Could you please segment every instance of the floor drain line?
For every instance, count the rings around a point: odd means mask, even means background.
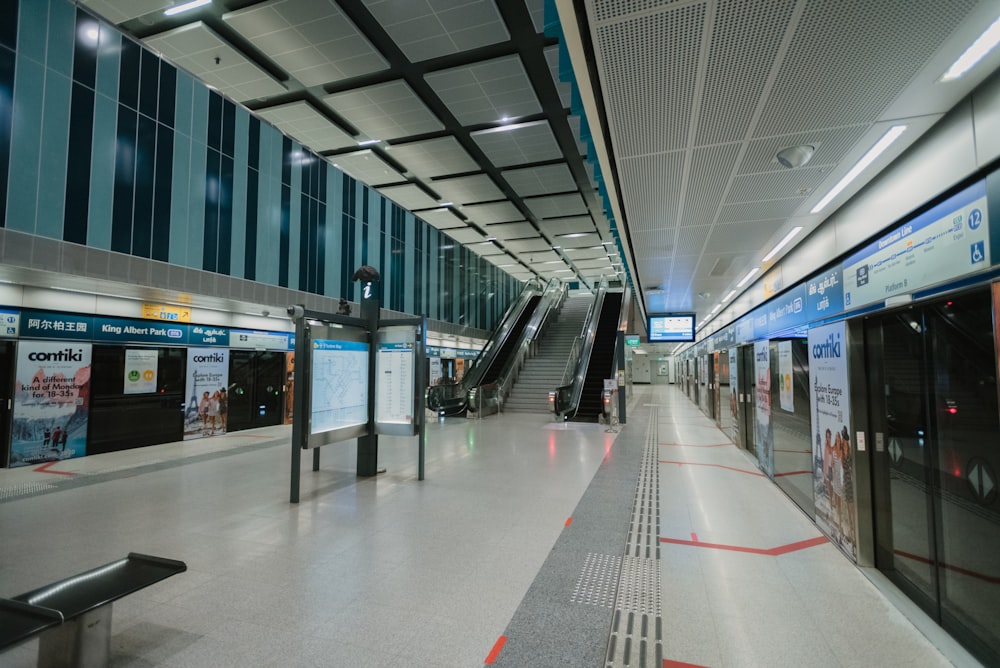
[[[659,528],[659,484],[657,411],[652,411],[632,511],[631,523],[625,548],[625,554],[622,558],[606,659],[606,668],[623,668],[627,666],[660,667],[663,663],[663,636],[658,532]]]

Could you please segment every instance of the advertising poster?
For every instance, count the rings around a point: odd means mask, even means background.
[[[793,375],[792,341],[778,341],[778,368],[780,408],[787,412],[794,413],[794,400],[792,379]]]
[[[728,350],[729,358],[730,387],[729,406],[733,427],[733,439],[734,443],[739,443],[738,396],[739,392],[738,375],[737,348],[733,347]]]
[[[91,364],[91,344],[76,343],[23,341],[18,344],[18,349],[14,395],[10,461],[12,467],[84,456],[86,452]]]
[[[755,412],[756,426],[754,437],[760,466],[769,477],[773,477],[773,438],[771,426],[770,356],[768,340],[754,343],[755,370],[756,382],[755,390],[756,406]]]
[[[431,357],[429,360],[429,367],[428,384],[432,386],[441,384],[443,378],[443,374],[441,360],[439,357]]]
[[[852,557],[856,559],[853,476],[853,451],[850,426],[848,374],[846,354],[846,329],[843,322],[810,329],[808,334],[811,419],[813,430],[813,442],[815,515],[817,526]]]
[[[125,349],[124,379],[123,394],[132,394],[155,393],[157,386],[158,356],[157,350]]]
[[[292,424],[294,415],[294,364],[295,354],[290,352],[285,354],[285,392],[284,413],[283,424]]]
[[[186,394],[189,398],[185,409],[184,430],[184,440],[206,437],[225,433],[228,414],[228,393],[229,353],[228,349],[212,348],[188,348]]]

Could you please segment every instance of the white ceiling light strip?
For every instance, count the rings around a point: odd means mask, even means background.
[[[763,262],[769,261],[781,251],[803,228],[801,227],[794,227],[789,233],[763,258]]]
[[[212,0],[193,0],[193,1],[172,7],[164,11],[164,15],[168,16],[172,16],[192,10],[210,4]]]
[[[977,64],[1000,43],[1000,17],[998,17],[960,56],[941,77],[942,82],[953,81],[963,76]]]
[[[760,271],[760,267],[755,267],[747,273],[741,281],[737,284],[737,288],[741,288],[752,278]]]
[[[822,210],[873,162],[906,130],[907,126],[903,125],[898,125],[890,128],[882,137],[820,201],[810,212],[814,214]]]

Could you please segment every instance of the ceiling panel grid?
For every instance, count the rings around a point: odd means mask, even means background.
[[[495,166],[502,167],[561,158],[562,153],[549,124],[546,120],[525,123],[472,132],[470,136]]]
[[[274,0],[241,10],[225,14],[223,20],[306,87],[314,86],[387,69],[388,63],[332,0]]]
[[[518,208],[508,201],[483,204],[465,205],[462,209],[463,214],[478,224],[485,225],[523,220],[524,217]]]
[[[585,232],[593,232],[596,228],[594,222],[590,215],[566,216],[565,217],[544,219],[538,222],[540,230],[550,236],[565,234]]]
[[[528,197],[537,195],[569,192],[577,189],[576,183],[568,167],[564,162],[559,164],[503,171],[502,176],[519,196]]]
[[[356,146],[356,142],[306,102],[295,102],[266,108],[255,112],[259,116],[298,141],[303,145],[315,151],[331,150]]]
[[[678,205],[681,193],[685,155],[683,151],[672,152],[620,160],[618,164],[622,179],[622,189],[625,200],[625,212],[631,229],[641,231],[675,227],[678,222]]]
[[[686,147],[699,63],[705,8],[704,2],[666,10],[654,15],[596,26],[596,40],[603,54],[599,66],[608,117],[615,119],[611,129],[615,153],[619,158],[679,149]]]
[[[814,191],[828,175],[830,170],[829,166],[813,166],[811,162],[809,166],[790,170],[777,167],[782,170],[742,175],[736,177],[726,199],[726,203],[732,203],[805,196]]]
[[[373,140],[386,140],[441,130],[444,126],[440,119],[432,113],[404,81],[393,81],[334,94],[323,98],[326,104]]]
[[[728,204],[722,207],[719,215],[718,222],[723,223],[738,223],[759,220],[768,220],[778,218],[786,218],[792,215],[799,206],[805,201],[805,197],[796,198]]]
[[[392,158],[405,165],[408,171],[422,178],[431,178],[451,174],[478,171],[480,167],[469,155],[453,135],[439,138],[402,144],[394,144],[389,148]]]
[[[493,0],[466,0],[460,3],[444,3],[427,0],[364,0],[365,5],[411,62],[417,62],[461,52],[481,46],[506,41],[510,36]]]
[[[525,199],[524,202],[535,216],[540,219],[574,215],[581,215],[587,213],[587,209],[583,199],[579,193],[538,197]]]
[[[511,119],[539,113],[542,109],[519,56],[512,55],[473,64],[425,74],[426,81],[458,120],[463,125],[498,122],[502,119]]]
[[[905,88],[975,4],[975,0],[917,0],[903,3],[889,2],[844,2],[840,0],[812,0],[807,3],[756,131],[757,137],[860,123],[870,123],[878,120],[882,112]]]
[[[720,203],[731,184],[733,166],[740,152],[740,144],[726,144],[692,149],[687,184],[680,222],[681,226],[710,224],[715,220],[719,210]]]
[[[370,149],[336,156],[336,166],[354,178],[370,186],[377,186],[405,181],[405,177],[384,161]]]
[[[744,155],[737,170],[737,174],[770,171],[780,168],[776,155],[782,149],[793,146],[806,145],[812,146],[815,151],[810,161],[810,165],[834,165],[840,162],[870,128],[868,124],[831,128],[815,131],[755,139],[749,142]]]

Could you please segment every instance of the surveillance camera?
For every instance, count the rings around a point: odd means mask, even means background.
[[[270,315],[270,311],[266,309],[265,309],[261,311],[262,315],[262,316],[267,317]]]
[[[304,317],[304,309],[302,305],[292,305],[287,308],[287,312],[289,316],[293,319],[298,319]]]

